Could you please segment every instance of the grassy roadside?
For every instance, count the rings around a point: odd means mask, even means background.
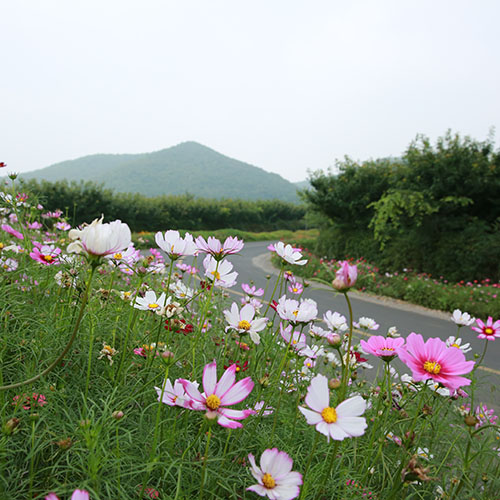
[[[441,276],[437,277],[429,274],[415,272],[410,269],[404,269],[399,272],[390,273],[384,272],[363,259],[349,259],[352,263],[358,265],[358,278],[355,288],[360,291],[398,299],[433,309],[451,312],[457,308],[484,319],[491,315],[494,319],[500,318],[500,283],[495,283],[488,279],[481,281],[475,280],[471,282],[462,281],[458,282],[450,282]],[[295,266],[293,271],[297,275],[307,279],[319,278],[328,282],[332,280],[338,267],[337,261],[319,257],[310,252],[307,248],[303,248],[303,254],[309,261],[307,265],[302,267]],[[301,241],[292,239],[284,240],[297,246],[301,246]],[[274,262],[279,266],[279,259],[274,255]]]

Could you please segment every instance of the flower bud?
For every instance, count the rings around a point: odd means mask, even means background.
[[[5,423],[3,427],[4,433],[9,435],[13,433],[20,423],[20,419],[15,417],[10,419],[6,422]]]
[[[474,427],[478,422],[478,420],[476,416],[472,415],[467,415],[464,419],[465,424],[470,427]]]
[[[341,385],[341,381],[337,378],[333,379],[330,379],[328,383],[328,385],[330,389],[334,390],[338,389]]]
[[[259,382],[262,386],[263,388],[268,387],[269,383],[270,383],[269,376],[266,375],[260,379]]]
[[[342,341],[341,336],[336,333],[332,333],[327,336],[327,340],[330,346],[337,348],[338,347],[341,345]]]
[[[67,450],[71,447],[73,443],[70,437],[66,437],[68,438],[64,438],[54,443],[59,447],[59,448],[63,450]]]
[[[168,350],[167,350],[161,353],[161,357],[166,360],[173,359],[175,354]]]
[[[112,417],[116,420],[119,420],[123,418],[124,416],[124,412],[122,411],[115,411],[112,413]]]

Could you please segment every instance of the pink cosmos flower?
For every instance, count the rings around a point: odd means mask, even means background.
[[[6,224],[2,224],[0,227],[2,227],[0,228],[18,239],[24,239],[24,238],[23,234],[11,227],[10,225]]]
[[[35,221],[31,223],[26,224],[29,229],[34,229],[34,230],[42,228],[44,226],[40,223],[41,222]]]
[[[347,290],[353,286],[356,282],[358,273],[356,265],[350,265],[348,261],[341,261],[340,264],[340,269],[336,273],[336,277],[332,283],[333,288],[339,291],[343,291]]]
[[[260,461],[260,468],[256,465],[254,455],[250,453],[248,457],[250,464],[250,472],[258,483],[247,488],[247,491],[252,491],[263,497],[266,496],[272,500],[291,500],[299,496],[302,482],[302,475],[298,472],[292,471],[293,461],[287,453],[274,448],[272,449],[267,449],[262,453]]]
[[[453,347],[447,347],[445,342],[438,338],[430,338],[425,343],[421,334],[412,333],[407,337],[406,346],[397,348],[397,353],[402,362],[406,364],[412,371],[412,376],[415,381],[422,381],[432,379],[436,382],[440,383],[451,390],[455,390],[462,386],[470,385],[471,381],[461,375],[468,373],[473,369],[475,362],[466,360],[462,351]]]
[[[304,289],[302,284],[296,281],[295,281],[288,286],[288,290],[292,293],[298,295],[300,295],[303,291]]]
[[[18,263],[19,262],[14,259],[10,258],[5,259],[0,258],[0,267],[9,272],[15,271],[18,267]]]
[[[368,341],[360,340],[361,346],[364,352],[381,358],[385,361],[391,361],[397,354],[396,350],[400,347],[402,347],[405,342],[403,338],[386,338],[382,336],[373,336],[368,339]]]
[[[64,221],[60,221],[55,224],[56,229],[63,231],[67,231],[71,229],[71,225],[68,223]]]
[[[61,249],[52,245],[45,245],[38,242],[33,242],[34,247],[32,251],[29,255],[32,259],[37,261],[45,265],[58,265],[60,262],[58,257],[61,253]]]
[[[500,320],[496,320],[495,323],[490,315],[485,324],[481,319],[476,319],[478,327],[472,327],[472,331],[473,330],[479,333],[478,338],[483,339],[492,340],[492,342],[496,338],[500,338]]]
[[[244,292],[250,296],[261,297],[264,293],[264,289],[260,288],[256,290],[256,286],[251,286],[246,283],[244,283],[241,285]]]
[[[341,440],[350,437],[357,437],[363,435],[367,426],[365,418],[361,416],[366,409],[366,401],[360,396],[355,396],[342,402],[335,408],[330,406],[329,398],[328,379],[323,374],[318,374],[312,379],[306,395],[305,402],[309,408],[299,407],[299,409],[306,419],[308,424],[315,426],[317,431],[325,435],[328,439]]]
[[[223,244],[217,239],[213,237],[208,237],[207,241],[200,235],[195,241],[199,250],[213,256],[218,261],[222,260],[225,256],[238,253],[242,250],[244,245],[243,241],[235,237],[227,237]]]
[[[82,490],[76,489],[73,493],[71,497],[71,500],[89,500],[89,494],[86,490]],[[45,500],[59,500],[59,497],[53,493],[48,493],[50,494],[45,497]]]
[[[236,420],[242,420],[255,413],[253,410],[233,410],[226,407],[232,405],[239,403],[245,399],[253,389],[254,383],[249,376],[235,383],[236,375],[236,364],[231,365],[224,373],[218,382],[217,379],[217,368],[215,360],[205,366],[202,379],[204,394],[200,392],[194,383],[184,379],[179,379],[185,390],[187,395],[191,398],[190,405],[191,409],[199,411],[206,411],[206,417],[210,419],[217,418],[217,423],[222,426],[232,429],[242,427],[241,423]]]

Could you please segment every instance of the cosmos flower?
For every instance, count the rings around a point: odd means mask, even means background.
[[[262,454],[260,460],[260,468],[256,464],[254,455],[250,453],[248,457],[250,464],[250,472],[258,483],[247,488],[247,491],[252,491],[263,497],[266,496],[271,500],[291,500],[299,496],[302,482],[302,475],[298,472],[292,471],[293,461],[288,454],[275,448],[271,449],[266,449]]]
[[[178,406],[186,408],[189,408],[190,399],[187,395],[182,383],[181,383],[179,379],[175,381],[173,386],[169,379],[165,379],[164,383],[162,387],[163,388],[155,387],[155,389],[158,395],[158,400],[169,406]],[[198,387],[198,382],[193,382],[194,387]]]
[[[169,230],[162,234],[161,232],[157,232],[155,236],[156,244],[168,255],[171,260],[175,260],[182,256],[192,256],[197,254],[198,249],[194,241],[193,236],[189,233],[185,234],[184,238],[180,237],[180,233],[175,230]]]
[[[348,261],[341,261],[339,270],[337,270],[335,279],[333,280],[332,285],[333,288],[339,291],[345,291],[352,287],[356,283],[358,271],[356,265],[350,265]]]
[[[297,249],[293,247],[289,244],[285,245],[281,240],[274,245],[274,250],[278,256],[280,256],[283,261],[287,263],[292,264],[303,266],[308,262],[307,259],[302,259],[302,253]]]
[[[358,321],[359,322],[354,322],[354,326],[358,328],[362,328],[366,330],[370,330],[374,331],[378,330],[378,329],[380,325],[376,323],[374,319],[366,317],[360,317]]]
[[[216,418],[219,425],[232,429],[242,427],[242,424],[236,420],[242,420],[253,414],[254,410],[237,410],[226,408],[241,402],[250,394],[254,387],[254,383],[249,376],[235,383],[236,377],[236,364],[231,365],[217,382],[217,371],[216,360],[206,365],[204,369],[202,381],[204,392],[200,392],[193,382],[183,379],[179,379],[187,394],[191,399],[190,404],[190,408],[194,410],[206,412],[206,417],[210,419]]]
[[[396,350],[404,344],[404,338],[399,338],[395,339],[391,338],[386,338],[382,336],[371,336],[368,341],[360,340],[361,346],[364,352],[381,358],[385,361],[391,361],[397,354]]]
[[[99,219],[95,219],[91,224],[86,226],[81,229],[73,229],[69,231],[68,236],[72,241],[68,247],[67,251],[71,253],[79,253],[84,252],[91,256],[104,256],[120,252],[128,248],[131,242],[131,231],[127,224],[123,223],[118,219],[110,223],[103,223],[103,216]]]
[[[217,239],[213,237],[208,237],[207,241],[200,235],[195,241],[199,250],[212,256],[217,261],[222,260],[225,256],[238,253],[242,250],[244,245],[243,241],[235,237],[227,237],[223,244]]]
[[[26,224],[29,229],[36,230],[42,228],[43,226],[40,222],[36,221],[35,221],[31,223]]]
[[[469,326],[473,324],[475,320],[475,318],[471,317],[469,313],[465,312],[461,312],[459,309],[455,309],[453,312],[451,319],[456,325],[461,326]]]
[[[215,286],[227,288],[234,286],[236,284],[237,272],[232,272],[233,266],[228,260],[219,262],[211,255],[207,255],[203,261],[203,265],[205,269],[205,276],[212,280]]]
[[[60,221],[55,224],[55,228],[62,231],[67,231],[71,229],[71,225],[64,221]]]
[[[13,228],[8,224],[2,224],[0,227],[1,227],[1,229],[18,239],[24,239],[24,238],[23,234]]]
[[[286,320],[293,324],[308,323],[316,318],[318,311],[316,302],[311,299],[301,299],[300,302],[294,299],[287,299],[286,296],[282,296],[277,303],[276,310],[281,319]]]
[[[0,258],[0,268],[4,269],[5,271],[10,272],[15,271],[18,267],[19,263],[15,259],[9,258],[6,259]]]
[[[164,309],[165,305],[170,302],[171,297],[168,297],[169,301],[167,302],[165,293],[161,293],[161,294],[158,298],[155,292],[151,290],[147,290],[144,297],[137,296],[134,303],[133,302],[133,307],[142,310],[147,310],[159,313]]]
[[[305,402],[309,408],[299,407],[299,409],[306,419],[309,425],[314,425],[317,431],[325,435],[328,439],[341,440],[351,437],[357,437],[363,435],[367,426],[365,418],[360,416],[364,413],[366,406],[366,401],[360,396],[355,396],[342,402],[334,408],[330,406],[329,397],[328,380],[326,376],[319,374],[312,379],[306,395]]]
[[[460,376],[471,372],[474,366],[474,361],[466,361],[463,352],[459,349],[447,347],[445,342],[438,338],[432,338],[424,342],[423,338],[420,334],[412,333],[406,338],[406,345],[401,347],[397,348],[397,353],[402,362],[406,364],[412,371],[412,377],[417,382],[432,379],[436,382],[440,383],[451,390],[455,390],[462,386],[470,385],[471,381],[467,378]]]
[[[45,265],[58,265],[60,262],[58,257],[61,253],[61,249],[52,245],[45,245],[35,241],[33,243],[34,247],[32,251],[29,255],[32,259]]]
[[[241,286],[244,292],[248,295],[252,297],[259,297],[263,295],[265,290],[261,288],[257,289],[256,286],[251,286],[247,283],[243,283]]]
[[[496,338],[500,338],[500,320],[496,320],[495,323],[490,315],[485,323],[480,319],[476,319],[477,326],[471,329],[479,333],[477,337],[481,339],[485,339],[494,341]]]
[[[226,332],[230,327],[242,335],[248,333],[255,344],[260,344],[260,337],[258,333],[264,329],[267,323],[267,318],[260,318],[254,319],[255,313],[254,307],[250,304],[245,305],[239,310],[237,305],[234,301],[231,306],[230,310],[225,310],[224,313],[225,318],[229,326],[226,328]]]
[[[340,332],[345,332],[348,328],[346,317],[337,312],[332,313],[329,309],[323,316],[325,322],[330,330]]]
[[[289,285],[288,288],[289,291],[294,294],[299,295],[303,292],[304,288],[302,284],[297,281],[295,281]]]
[[[71,500],[89,500],[89,494],[86,490],[82,490],[76,489],[73,493],[71,497]],[[59,497],[53,493],[48,493],[50,494],[45,497],[45,500],[59,500]]]
[[[449,347],[454,347],[462,350],[463,353],[466,353],[472,350],[471,346],[470,348],[470,343],[464,344],[462,346],[462,339],[454,336],[449,336],[446,341],[446,345]]]

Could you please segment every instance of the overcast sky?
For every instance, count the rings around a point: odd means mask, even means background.
[[[479,0],[363,0],[173,0],[6,0],[0,3],[0,161],[7,162],[9,172],[34,170],[61,161],[95,153],[138,153],[163,149],[187,140],[195,140],[224,154],[277,173],[292,181],[306,179],[308,170],[326,169],[347,154],[357,160],[400,155],[418,132],[435,139],[449,128],[483,141],[492,127],[498,128],[500,117],[500,1]]]

